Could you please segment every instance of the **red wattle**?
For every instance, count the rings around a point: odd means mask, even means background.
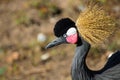
[[[77,34],[74,34],[66,37],[67,42],[74,44],[77,42]]]

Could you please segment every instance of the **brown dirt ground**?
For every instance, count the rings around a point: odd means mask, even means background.
[[[50,16],[46,19],[43,19],[38,16],[38,10],[30,6],[32,0],[1,0],[0,3],[0,68],[4,66],[8,67],[7,68],[6,72],[4,74],[0,75],[0,80],[71,80],[70,73],[70,71],[72,59],[74,55],[74,50],[75,46],[61,45],[52,49],[46,50],[44,49],[45,45],[53,39],[53,32],[52,32],[54,25],[56,21],[63,17],[68,17],[73,18],[74,22],[79,14],[79,12],[77,8],[79,4],[81,4],[79,0],[74,1],[70,0],[50,0],[53,2],[63,10],[62,14],[55,16],[54,17]],[[92,69],[97,70],[103,67],[107,58],[107,57],[110,52],[107,50],[102,49],[104,50],[102,51],[97,51],[95,52],[100,52],[97,54],[93,54],[91,50],[88,56],[86,61],[88,66]],[[120,13],[119,15],[120,9],[119,10],[112,11],[110,6],[108,5],[114,5],[112,6],[118,5],[120,8],[119,4],[120,4],[119,0],[114,0],[112,4],[112,2],[105,5],[108,9],[108,11],[113,12],[114,12],[115,18],[116,16],[119,22],[120,18]],[[19,20],[19,16],[23,15],[27,15],[27,16],[31,21],[31,19],[35,22],[33,23],[31,22],[19,24],[15,21]],[[39,33],[44,33],[47,37],[47,41],[43,43],[38,43],[36,39],[37,39],[38,32]],[[50,54],[50,58],[48,60],[44,61],[41,60],[40,56],[47,53]],[[114,37],[116,41],[120,44],[118,38]],[[119,47],[115,48],[111,48],[114,50],[115,49],[119,49]],[[35,1],[39,1],[41,0],[37,0]],[[98,54],[100,53],[104,53],[102,54]]]

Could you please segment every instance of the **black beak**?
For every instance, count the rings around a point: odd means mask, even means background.
[[[66,39],[64,38],[66,37],[60,37],[56,39],[51,42],[45,47],[46,49],[59,45],[63,43],[67,43]]]

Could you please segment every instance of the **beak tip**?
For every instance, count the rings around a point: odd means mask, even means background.
[[[51,45],[49,44],[44,48],[47,49],[51,48]]]
[[[53,41],[46,46],[45,49],[51,48],[57,45],[59,45],[66,42],[67,41],[62,38],[64,37],[59,37],[61,38],[58,38]]]
[[[46,46],[45,49],[48,49],[50,47]]]

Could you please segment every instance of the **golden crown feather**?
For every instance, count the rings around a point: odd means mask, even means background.
[[[83,12],[81,12],[76,22],[76,25],[81,36],[88,42],[93,46],[95,46],[99,44],[104,42],[105,40],[111,36],[116,29],[117,28],[116,25],[115,19],[109,15],[108,15],[106,11],[101,8],[97,5],[93,5],[95,6],[90,6],[86,8]]]

